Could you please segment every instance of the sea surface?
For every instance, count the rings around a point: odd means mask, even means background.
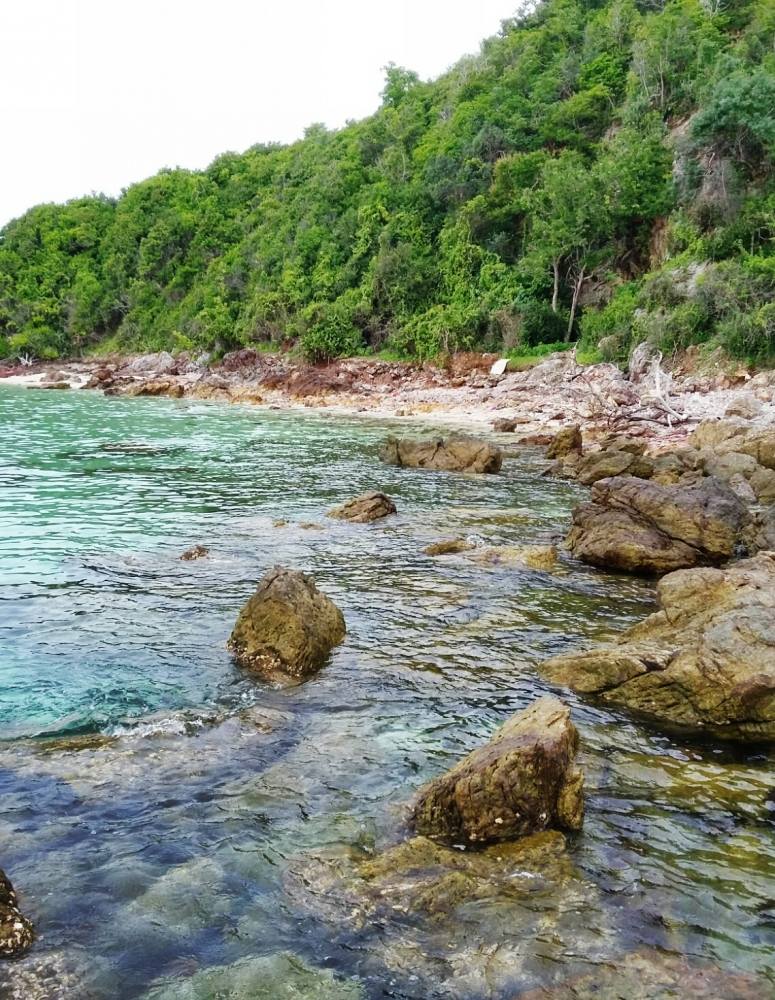
[[[405,804],[419,785],[486,740],[500,723],[548,689],[535,668],[540,659],[587,641],[605,639],[655,609],[650,583],[594,571],[564,557],[553,573],[479,564],[464,555],[430,558],[421,549],[441,536],[470,535],[492,545],[549,542],[564,535],[580,487],[540,476],[545,464],[537,450],[513,451],[499,476],[476,477],[384,467],[377,459],[378,443],[398,426],[365,418],[162,399],[126,399],[0,386],[0,858],[40,936],[22,961],[0,963],[0,997],[177,1000],[220,998],[510,998],[637,962],[645,978],[678,964],[775,996],[775,840],[772,757],[764,748],[735,749],[649,729],[626,715],[568,696],[581,737],[588,798],[584,831],[567,843],[572,874],[508,904],[461,905],[420,924],[399,914],[358,925],[306,875],[321,856],[371,856],[404,837]],[[296,687],[274,688],[236,669],[224,645],[237,615],[263,573],[277,563],[308,571],[345,613],[347,637],[318,676]],[[369,526],[326,519],[329,507],[375,487],[394,497],[399,514]],[[208,557],[185,563],[178,556],[197,542],[210,547]]]

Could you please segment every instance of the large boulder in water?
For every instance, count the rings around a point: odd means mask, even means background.
[[[346,630],[342,613],[332,601],[317,588],[312,578],[304,573],[281,567],[273,567],[259,583],[255,593],[242,609],[227,644],[239,666],[267,675],[298,679],[311,675],[322,667],[333,648],[343,640]]]
[[[387,438],[380,452],[380,458],[385,463],[405,467],[420,468],[438,471],[450,471],[484,473],[497,473],[501,470],[503,456],[501,450],[492,444],[465,436],[453,437],[445,439],[440,437],[424,440],[398,439],[392,436]]]
[[[569,550],[584,562],[607,568],[645,574],[663,574],[681,568],[722,563],[733,555],[751,518],[746,507],[731,489],[717,480],[707,479],[695,487],[664,486],[634,477],[624,476],[602,480],[593,485],[591,502],[580,505],[573,511],[573,525],[567,539]]]
[[[545,661],[540,670],[549,680],[579,692],[599,695],[604,701],[627,708],[659,722],[707,730],[728,740],[775,740],[775,552],[764,552],[723,569],[703,568],[681,570],[662,577],[657,588],[661,610],[625,632],[618,641],[583,651],[570,653]]]
[[[546,454],[546,458],[558,459],[563,458],[573,453],[582,454],[582,435],[580,426],[577,424],[568,426],[563,428],[555,434],[547,449]]]
[[[329,511],[327,516],[341,520],[346,520],[356,523],[368,523],[396,513],[396,507],[393,501],[382,492],[372,491],[361,495]]]
[[[32,923],[25,917],[21,913],[18,906],[18,900],[12,884],[0,868],[0,958],[15,958],[27,951],[33,942],[34,938],[34,931]]]
[[[419,834],[458,843],[485,843],[514,839],[551,828],[579,830],[583,820],[583,774],[574,764],[578,746],[578,734],[570,719],[570,710],[555,697],[543,697],[507,721],[487,744],[472,752],[448,772],[431,781],[420,790],[414,803],[411,823]]]

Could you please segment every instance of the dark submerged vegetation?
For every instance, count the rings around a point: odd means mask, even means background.
[[[97,350],[189,349],[219,353],[238,346],[298,346],[313,362],[373,350],[422,359],[469,348],[521,355],[547,344],[577,341],[617,361],[644,338],[667,352],[698,342],[765,364],[775,353],[775,9],[769,0],[547,0],[503,25],[500,33],[433,83],[397,66],[388,67],[381,106],[373,116],[334,132],[316,124],[290,146],[261,146],[221,156],[204,171],[167,170],[126,190],[120,198],[92,197],[34,208],[0,232],[0,355],[50,358]]]

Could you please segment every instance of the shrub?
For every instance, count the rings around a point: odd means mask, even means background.
[[[306,326],[300,340],[302,350],[306,358],[314,363],[326,362],[336,358],[354,355],[363,349],[362,333],[355,325],[351,310],[342,302],[313,304],[304,311],[304,318]]]

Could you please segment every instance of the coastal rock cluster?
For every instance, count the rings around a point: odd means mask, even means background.
[[[684,569],[664,576],[656,587],[661,610],[626,631],[616,641],[585,650],[571,652],[544,662],[540,670],[551,682],[585,694],[599,695],[603,701],[624,707],[653,720],[708,731],[723,738],[748,741],[775,740],[775,552],[768,552],[719,568]]]
[[[501,469],[503,458],[502,450],[489,443],[468,437],[458,436],[444,439],[440,437],[428,440],[398,439],[394,437],[387,438],[380,452],[380,459],[387,464],[405,467],[441,471],[481,473],[497,473]]]

